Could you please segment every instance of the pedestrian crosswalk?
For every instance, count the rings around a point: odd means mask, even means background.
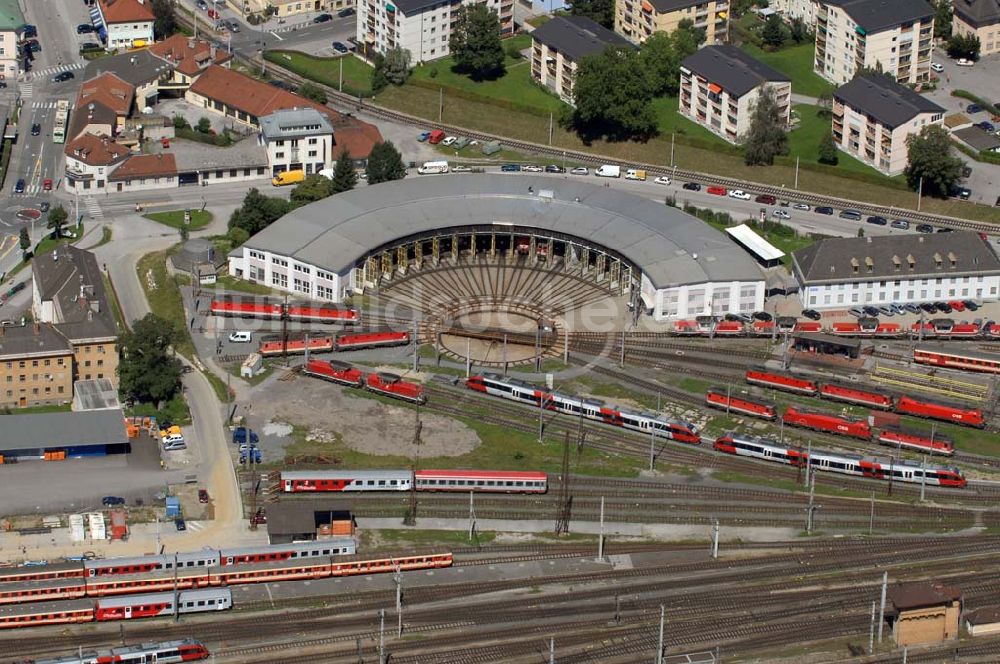
[[[58,100],[51,101],[38,101],[32,102],[31,107],[33,110],[52,109],[56,108]],[[69,108],[72,109],[74,104],[71,101]]]
[[[33,91],[33,83],[24,83],[19,85],[19,89],[20,95],[22,99],[27,99],[32,97]]]
[[[85,197],[83,201],[87,213],[92,219],[99,220],[104,220],[104,213],[94,197]]]
[[[87,64],[78,62],[61,65],[53,66],[38,70],[33,70],[26,72],[25,76],[30,79],[35,79],[52,75],[63,71],[83,69]]]
[[[205,526],[203,522],[197,521],[186,521],[185,523],[187,530],[192,531],[198,531],[203,530]]]

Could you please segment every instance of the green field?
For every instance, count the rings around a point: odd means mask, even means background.
[[[213,219],[213,215],[210,212],[202,210],[191,210],[191,218],[190,223],[184,224],[185,210],[175,210],[173,211],[153,212],[145,214],[144,217],[173,228],[178,229],[185,227],[190,231],[197,231],[209,225]]]
[[[335,89],[339,89],[341,66],[343,71],[343,91],[351,94],[367,96],[371,95],[371,78],[372,68],[365,62],[354,56],[346,56],[334,58],[319,58],[296,51],[270,50],[264,53],[265,60],[275,63],[295,73]]]
[[[818,147],[822,137],[831,132],[831,117],[820,115],[821,109],[817,106],[802,104],[792,106],[800,120],[799,126],[793,131],[789,133],[789,149],[791,158],[799,157],[803,164],[812,164],[823,167],[818,160]],[[889,179],[877,170],[844,152],[838,152],[838,163],[836,169],[866,174],[873,177]],[[890,179],[905,185],[905,180],[901,175]]]
[[[821,77],[813,71],[814,55],[814,43],[808,42],[798,45],[788,46],[773,52],[767,52],[751,44],[745,44],[742,48],[753,57],[781,72],[790,78],[793,92],[798,94],[817,97],[824,92],[832,92],[836,86]]]

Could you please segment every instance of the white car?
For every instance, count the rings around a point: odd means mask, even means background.
[[[671,185],[671,179],[666,176],[660,176],[654,179],[654,183],[662,185]]]
[[[535,165],[522,165],[522,171],[531,172],[543,172],[544,169],[542,167]]]
[[[445,146],[449,146],[456,142],[458,138],[453,136],[449,136],[447,137],[441,141],[441,145]]]
[[[733,190],[728,193],[729,197],[744,200],[751,200],[752,196],[742,190]]]
[[[956,65],[959,66],[970,67],[975,65],[974,61],[965,58],[961,58],[956,61]]]
[[[794,203],[792,206],[794,209],[806,211],[810,211],[812,207],[808,204],[802,203]]]
[[[944,68],[943,67],[940,63],[931,63],[931,69],[936,72],[943,72]]]
[[[779,219],[790,219],[790,214],[786,211],[782,209],[775,209],[772,213],[772,217]]]
[[[466,166],[457,165],[451,167],[451,172],[455,173],[460,172],[471,172],[473,168]]]
[[[580,166],[582,167],[576,167],[571,170],[569,174],[578,175],[589,175],[589,168]]]

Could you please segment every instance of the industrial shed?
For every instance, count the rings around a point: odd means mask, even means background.
[[[302,541],[310,541],[335,537],[350,536],[353,532],[353,518],[348,504],[340,500],[315,499],[306,501],[298,500],[275,503],[267,506],[267,528],[269,544],[281,544]]]
[[[125,427],[123,413],[119,408],[80,412],[66,412],[6,415],[3,419],[3,434],[0,438],[0,456],[4,462],[38,460],[57,460],[127,453],[131,450]]]

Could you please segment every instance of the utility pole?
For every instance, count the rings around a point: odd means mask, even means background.
[[[421,439],[422,423],[419,414],[419,404],[415,409],[415,429],[413,441],[414,449],[411,466],[414,479],[411,481],[410,492],[410,506],[404,521],[404,525],[408,525],[415,526],[417,515],[416,479],[416,472],[419,453],[419,447]]]
[[[553,120],[554,114],[550,112],[550,117],[548,135],[548,145],[551,146],[553,137]]]
[[[625,332],[626,331],[622,330],[621,337],[621,341],[620,364],[620,368],[624,368],[625,356]]]
[[[660,608],[661,609],[659,627],[659,635],[656,662],[658,664],[663,664],[664,638],[664,626],[665,608],[661,603]]]
[[[871,493],[870,522],[869,520],[869,536],[872,536],[873,532],[874,519],[875,511],[875,494],[873,490]]]
[[[649,470],[651,473],[654,469],[654,451],[655,429],[651,427],[650,434],[649,462]]]
[[[555,664],[554,638],[550,638],[549,659],[549,664]]]
[[[713,532],[712,551],[711,556],[713,560],[718,558],[720,527],[719,520],[716,518],[713,527]]]
[[[615,594],[615,604],[614,621],[616,625],[620,624],[621,619],[620,610],[620,596],[617,591]]]
[[[881,593],[880,609],[879,614],[878,637],[879,643],[882,642],[884,618],[886,599],[887,591],[888,573],[884,571]]]
[[[814,500],[815,476],[810,483],[809,501],[807,509],[806,534],[811,534],[813,526],[814,512],[815,509],[814,504]]]
[[[567,534],[571,511],[572,497],[570,493],[569,456],[569,433],[567,432],[564,438],[563,455],[560,482],[560,492],[558,502],[558,509],[557,520],[555,528],[555,534]]]
[[[443,88],[439,88],[439,116],[438,120],[439,124],[442,123],[443,111]]]
[[[339,58],[340,66],[339,70],[339,74],[338,91],[342,92],[343,84],[343,62],[344,58]]]
[[[179,598],[178,575],[178,555],[175,551],[173,560],[174,570],[174,602],[173,600],[174,608],[174,620],[175,622],[179,621]]]
[[[670,164],[673,169],[674,165],[674,159],[675,151],[674,153],[675,141],[675,134],[671,132],[671,153]]]
[[[469,538],[471,542],[474,538],[476,526],[476,518],[474,508],[474,491],[470,490],[469,497]]]
[[[600,528],[598,546],[598,560],[604,561],[604,515],[605,499],[602,495],[601,499],[600,514]]]
[[[418,336],[418,323],[416,318],[414,318],[412,327],[413,355],[412,369],[415,373],[418,368],[418,349],[419,345]],[[341,57],[341,62],[344,60]]]
[[[380,621],[378,650],[379,656],[379,664],[386,664],[384,645],[384,633],[385,613],[385,609],[380,609],[379,614]],[[874,609],[874,602],[873,604],[873,611]]]
[[[538,432],[538,437],[537,442],[542,444],[543,440],[543,419],[545,396],[543,392],[539,399],[539,409]]]
[[[799,158],[797,155],[796,160],[795,174],[794,185],[794,189],[798,190],[799,172]]]
[[[917,211],[919,212],[921,208],[922,191],[923,177],[922,175],[919,180],[918,189]]]
[[[508,368],[507,357],[507,343],[508,337],[506,333],[504,333],[503,338],[502,353],[502,357],[503,375],[506,376]]]
[[[394,576],[394,579],[396,587],[396,610],[398,618],[397,638],[401,638],[402,630],[402,578],[401,569],[397,566]]]
[[[471,338],[467,337],[467,342],[466,365],[466,378],[469,378],[471,374]]]
[[[869,647],[868,649],[869,655],[873,654],[874,648],[874,639],[875,619],[875,615],[876,603],[873,599],[872,603],[871,616],[870,628],[869,643]]]

